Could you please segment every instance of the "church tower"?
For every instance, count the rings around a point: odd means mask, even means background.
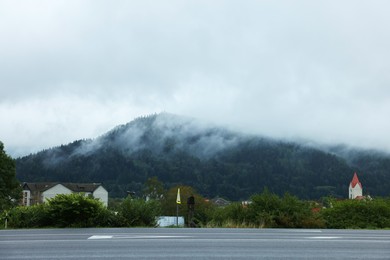
[[[349,199],[353,199],[357,198],[362,197],[363,191],[362,185],[359,180],[357,175],[355,171],[352,181],[350,182],[349,189]]]

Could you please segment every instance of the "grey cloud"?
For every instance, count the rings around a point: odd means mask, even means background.
[[[389,110],[390,93],[388,89],[390,50],[390,31],[386,28],[390,21],[387,11],[390,5],[387,1],[366,2],[349,0],[340,2],[320,1],[211,1],[171,1],[160,3],[153,1],[43,1],[38,4],[25,2],[21,5],[5,1],[0,4],[0,58],[2,62],[0,66],[0,121],[9,120],[11,125],[19,124],[23,129],[33,128],[28,135],[36,136],[43,131],[50,133],[51,145],[58,145],[55,141],[58,134],[49,126],[42,128],[33,125],[58,124],[72,132],[71,126],[90,125],[86,130],[75,129],[79,137],[90,138],[117,124],[125,123],[140,115],[163,111],[193,116],[247,131],[279,137],[305,137],[330,141],[338,141],[390,149],[390,143],[384,142],[389,126],[385,121]],[[59,110],[58,119],[37,116],[34,124],[23,115],[26,102],[34,115],[40,115],[39,111]],[[0,130],[1,138],[13,148],[19,139],[12,134],[14,129]],[[98,118],[103,108],[109,111],[125,111],[114,117]],[[68,138],[56,139],[61,142],[75,137],[64,133]],[[71,107],[68,114],[63,108],[68,103]],[[84,103],[92,104],[85,108]]]

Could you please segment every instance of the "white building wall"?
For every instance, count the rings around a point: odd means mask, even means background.
[[[46,202],[48,198],[49,199],[54,198],[56,195],[61,194],[72,194],[72,191],[61,184],[58,184],[53,187],[43,192],[42,193],[41,198],[42,196],[42,202]]]
[[[350,199],[354,199],[359,196],[362,196],[362,187],[361,189],[360,185],[356,185],[353,189],[350,184],[349,191],[349,197]]]
[[[175,226],[177,225],[181,227],[184,227],[185,223],[184,221],[184,217],[183,216],[179,216],[178,218],[175,216],[159,216],[157,220],[157,226],[160,227],[164,227]]]
[[[93,193],[93,197],[100,200],[106,208],[108,205],[108,193],[106,189],[105,189],[101,186],[99,186]]]
[[[25,206],[30,206],[31,197],[31,193],[30,190],[23,190],[23,203],[21,203]]]

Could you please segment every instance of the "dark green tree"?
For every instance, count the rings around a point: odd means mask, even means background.
[[[164,195],[166,192],[164,188],[164,184],[160,181],[159,182],[158,177],[154,176],[155,177],[150,178],[146,181],[144,191],[144,195],[147,199],[160,200],[164,197]]]
[[[5,153],[3,144],[0,140],[0,211],[8,209],[13,206],[18,204],[21,194],[21,190],[19,182],[16,178],[16,174],[15,163],[13,159]]]

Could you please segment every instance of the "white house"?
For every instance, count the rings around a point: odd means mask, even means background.
[[[61,194],[83,193],[87,196],[91,196],[98,199],[107,207],[108,203],[108,193],[106,189],[100,184],[96,183],[23,183],[23,194],[22,205],[27,206],[43,203],[48,199],[54,198],[56,195]]]
[[[363,196],[363,190],[361,182],[360,182],[356,173],[357,172],[355,172],[351,182],[350,181],[349,190],[349,199],[361,199]]]

